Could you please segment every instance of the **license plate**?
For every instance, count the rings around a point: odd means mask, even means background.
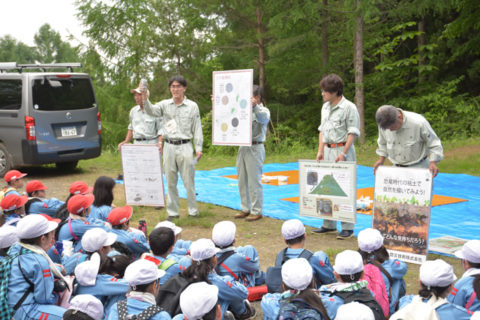
[[[76,127],[62,127],[61,129],[61,133],[63,137],[77,136],[77,132]]]

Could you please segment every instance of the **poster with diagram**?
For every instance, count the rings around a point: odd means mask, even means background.
[[[432,175],[428,169],[418,168],[407,168],[380,166],[376,171],[373,210],[373,217],[372,228],[379,230],[384,238],[384,245],[387,249],[391,258],[395,258],[407,262],[419,264],[423,263],[427,258],[429,229],[432,198]]]
[[[253,82],[253,68],[246,70],[217,71],[213,72],[213,92],[212,123],[212,141],[213,145],[250,146],[252,142],[252,113],[251,102]]]
[[[318,162],[314,160],[299,160],[299,214],[303,216],[316,217],[322,219],[332,220],[355,223],[356,221],[356,162]]]
[[[126,202],[127,205],[150,206],[165,206],[165,200],[163,178],[163,173],[160,153],[157,145],[127,144],[121,146],[121,153],[123,172]]]

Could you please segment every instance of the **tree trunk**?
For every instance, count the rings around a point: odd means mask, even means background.
[[[422,89],[422,85],[426,80],[425,74],[422,72],[422,68],[425,64],[424,51],[423,47],[426,45],[426,27],[425,29],[426,19],[422,18],[418,24],[418,32],[419,30],[420,34],[418,37],[418,53],[419,57],[418,66],[418,77],[419,91],[423,90]]]
[[[259,67],[259,86],[263,89],[265,89],[265,54],[264,41],[262,31],[262,18],[261,11],[259,6],[258,5],[256,9],[257,25],[258,49],[259,49],[259,61],[258,59]]]
[[[329,53],[328,52],[328,19],[327,4],[327,0],[322,0],[322,5],[323,7],[321,11],[322,21],[321,43],[322,57],[322,66],[324,73],[328,64]]]
[[[355,94],[354,101],[357,107],[359,113],[360,119],[360,134],[359,143],[365,143],[365,131],[364,108],[364,97],[363,74],[363,17],[360,11],[356,19],[356,24],[354,42],[354,61],[355,83]],[[357,0],[357,10],[359,11],[361,3],[361,0]]]

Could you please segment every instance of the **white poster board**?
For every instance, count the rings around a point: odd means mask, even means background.
[[[252,111],[251,102],[253,82],[253,68],[246,70],[217,71],[213,72],[213,96],[212,119],[212,141],[213,145],[251,146],[252,142]]]
[[[356,221],[356,162],[318,162],[314,160],[299,160],[299,214],[303,216],[316,217],[323,219],[355,223]]]
[[[372,227],[380,231],[384,238],[384,245],[388,250],[390,257],[412,263],[421,264],[427,259],[428,245],[428,238],[432,198],[432,175],[428,169],[418,168],[409,168],[381,166],[375,172],[375,184]]]
[[[121,148],[121,153],[126,201],[126,205],[161,206],[165,206],[165,200],[161,159],[158,147],[156,145],[138,144],[124,144]]]

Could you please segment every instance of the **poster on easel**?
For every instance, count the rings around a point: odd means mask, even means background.
[[[387,249],[391,258],[395,258],[407,262],[421,264],[427,259],[429,229],[432,198],[432,175],[428,169],[418,168],[408,168],[381,166],[375,172],[375,184],[372,228],[379,230],[384,238],[384,245]]]
[[[310,160],[299,160],[299,215],[323,219],[354,223],[356,222],[356,162],[330,162]]]
[[[154,145],[140,144],[126,144],[121,146],[121,153],[126,203],[127,205],[146,206],[165,207],[165,200],[163,178],[163,172],[161,160],[161,156],[159,152],[158,146]]]
[[[212,145],[251,146],[252,142],[252,111],[251,102],[253,86],[253,69],[241,70],[219,71],[213,72],[212,123]]]

